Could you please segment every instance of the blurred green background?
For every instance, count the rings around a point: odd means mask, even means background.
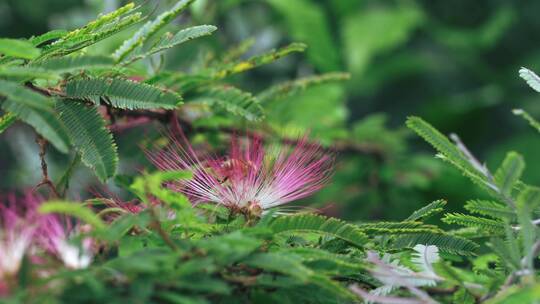
[[[466,179],[434,158],[433,150],[403,127],[408,115],[421,116],[445,133],[456,132],[476,155],[493,168],[501,161],[505,151],[516,150],[523,154],[527,162],[526,182],[540,183],[540,165],[533,160],[540,152],[540,141],[521,119],[512,115],[511,108],[523,108],[540,118],[540,100],[516,75],[520,65],[540,71],[540,19],[537,15],[540,5],[539,1],[465,0],[448,1],[290,0],[197,0],[189,14],[176,22],[217,25],[219,30],[212,38],[171,52],[167,68],[181,69],[184,62],[194,62],[250,39],[255,41],[248,54],[254,54],[293,42],[305,42],[309,47],[305,54],[295,55],[237,77],[234,81],[240,87],[256,92],[272,84],[297,77],[336,71],[350,72],[351,80],[314,87],[293,98],[266,105],[268,126],[287,134],[291,130],[306,129],[327,145],[345,141],[357,143],[363,151],[345,151],[339,154],[333,183],[307,202],[329,214],[355,220],[404,218],[411,211],[435,199],[446,198],[451,209],[459,210],[465,200],[479,195]],[[114,10],[124,2],[114,0],[0,0],[0,37],[30,37],[57,28],[72,29],[93,19],[98,12]],[[32,132],[19,126],[0,137],[0,190],[34,186],[39,180],[39,165]],[[133,170],[141,153],[136,151],[140,133],[128,132],[118,138],[124,172]],[[96,181],[82,168],[73,182],[73,194],[83,190]],[[58,176],[66,161],[52,153],[50,157],[52,174]],[[173,1],[147,1],[155,12],[168,7]]]

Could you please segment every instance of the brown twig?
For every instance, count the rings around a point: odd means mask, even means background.
[[[138,118],[134,118],[122,123],[113,123],[109,126],[109,130],[113,132],[119,133],[136,127],[141,126],[148,124],[153,120],[145,117],[140,117]]]
[[[60,96],[65,97],[65,93],[62,91],[56,88],[45,88],[39,87],[30,82],[27,82],[25,85],[32,90],[49,97],[54,95],[55,96]]]
[[[115,113],[118,117],[126,117],[128,121],[112,123],[109,127],[111,131],[118,132],[148,123],[154,121],[158,121],[162,123],[169,123],[174,112],[172,111],[153,111],[146,110],[142,111],[122,111]],[[384,159],[385,155],[384,150],[380,147],[375,145],[364,143],[357,143],[345,141],[337,141],[330,147],[322,147],[327,152],[353,154],[360,154],[369,155],[379,159]],[[188,121],[184,119],[178,118],[178,122],[181,126],[185,133],[196,132],[213,132],[217,131],[222,133],[231,134],[243,134],[249,136],[255,136],[263,138],[268,138],[272,135],[259,132],[238,129],[230,127],[221,127],[217,128],[205,127],[195,127]],[[293,146],[298,144],[299,139],[293,138],[281,138],[281,143]],[[145,120],[140,119],[145,117]]]
[[[50,190],[51,194],[56,198],[60,198],[60,195],[56,188],[54,184],[50,179],[48,173],[48,166],[46,162],[45,156],[46,154],[47,142],[42,136],[38,135],[35,142],[39,145],[39,155],[41,163],[42,179],[40,183],[35,187],[38,188],[43,185],[47,185]]]
[[[114,132],[119,132],[149,123],[154,120],[164,123],[168,123],[174,115],[174,111],[155,110],[131,111],[113,111],[111,107],[107,106],[107,113],[111,122],[109,129]],[[328,152],[354,154],[362,154],[372,156],[379,160],[383,160],[386,156],[384,150],[379,146],[366,143],[360,143],[345,141],[337,141],[330,147],[322,148]],[[183,129],[198,132],[206,132],[217,131],[229,134],[236,134],[255,135],[264,138],[270,137],[270,134],[262,134],[257,132],[237,129],[228,127],[213,128],[203,127],[193,127],[189,121],[180,119],[178,120]],[[36,86],[30,82],[25,84],[30,89],[47,96],[65,96],[65,93],[58,89],[52,88],[43,88]],[[298,144],[298,139],[290,138],[281,138],[281,142],[288,145],[294,145]],[[118,122],[116,117],[137,118],[139,119],[124,122]]]

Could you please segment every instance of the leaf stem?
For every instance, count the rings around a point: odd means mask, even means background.
[[[168,246],[174,251],[178,251],[178,247],[172,240],[165,230],[164,231],[159,220],[159,218],[155,206],[149,206],[149,208],[150,214],[152,218],[151,227],[155,229],[155,230],[160,236],[167,245]]]
[[[36,142],[39,146],[39,154],[42,174],[42,178],[41,182],[34,188],[38,188],[43,185],[47,185],[53,198],[59,198],[61,197],[53,182],[50,179],[48,173],[48,166],[45,158],[47,145],[48,144],[47,140],[42,137],[41,135],[37,135]]]

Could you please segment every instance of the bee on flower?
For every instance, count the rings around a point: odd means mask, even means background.
[[[334,160],[333,155],[326,153],[319,144],[309,142],[307,136],[300,137],[292,147],[286,146],[277,146],[266,149],[263,144],[262,139],[258,136],[251,136],[246,139],[242,140],[236,136],[232,137],[228,154],[222,157],[196,152],[182,133],[180,136],[170,136],[171,143],[160,151],[147,153],[149,158],[159,170],[189,170],[193,175],[191,180],[179,181],[170,185],[171,189],[178,191],[188,196],[194,204],[201,202],[212,202],[224,205],[233,211],[247,215],[257,217],[267,210],[308,196],[321,189],[330,180]]]

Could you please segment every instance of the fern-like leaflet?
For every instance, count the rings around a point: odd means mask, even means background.
[[[182,100],[181,96],[173,92],[163,90],[159,88],[146,84],[118,78],[110,79],[94,78],[96,79],[84,79],[71,81],[66,84],[66,94],[68,97],[92,100],[95,103],[99,103],[99,98],[104,96],[106,102],[114,107],[124,109],[174,109],[180,104]]]
[[[360,247],[367,242],[367,236],[357,227],[334,218],[327,218],[322,216],[309,214],[301,215],[285,216],[279,217],[270,223],[269,226],[274,233],[297,232],[301,232],[323,234],[329,235],[346,241],[356,246]]]
[[[63,101],[58,101],[56,106],[62,121],[67,127],[71,139],[76,149],[81,155],[82,162],[94,170],[97,176],[103,181],[105,181],[116,173],[118,160],[116,145],[109,131],[106,129],[104,119],[98,114],[96,106],[87,106],[79,103],[73,100],[67,100]]]

